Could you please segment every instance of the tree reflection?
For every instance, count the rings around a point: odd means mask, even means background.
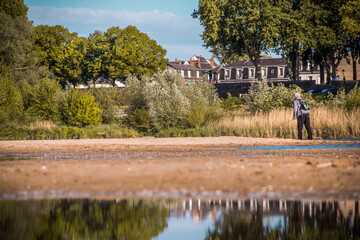
[[[79,200],[55,200],[45,201],[0,201],[0,231],[1,239],[130,239],[151,239],[156,236],[167,227],[167,222],[168,210],[158,202],[143,200],[124,200],[119,202],[113,201]]]
[[[360,239],[359,203],[355,201],[355,211],[349,213],[346,217],[341,210],[337,202],[330,203],[325,201],[318,205],[303,205],[300,201],[288,202],[288,207],[286,212],[282,214],[283,221],[284,225],[279,224],[276,226],[264,226],[263,219],[265,215],[261,204],[257,203],[257,210],[253,212],[240,211],[236,210],[231,210],[223,214],[215,223],[215,228],[207,232],[206,240],[239,239],[312,239]]]

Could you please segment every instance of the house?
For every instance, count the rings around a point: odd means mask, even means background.
[[[222,65],[209,71],[211,77],[211,81],[219,83],[240,82],[247,82],[251,81],[256,80],[255,75],[255,67],[250,60],[245,60],[232,64],[226,65]],[[289,81],[289,71],[287,63],[285,58],[266,58],[261,60],[260,64],[261,66],[261,77],[270,81]],[[319,84],[320,84],[320,71],[318,66],[311,66],[309,62],[306,62],[299,65],[299,80],[312,80]]]
[[[175,72],[179,73],[184,77],[187,82],[195,81],[201,79],[203,75],[207,75],[208,77],[208,71],[212,69],[217,67],[217,65],[214,61],[213,55],[211,59],[206,59],[202,56],[197,56],[195,55],[188,61],[179,60],[175,59],[175,61],[169,61],[166,68],[165,72]]]
[[[233,64],[225,65],[221,70],[217,70],[219,76],[213,76],[222,82],[240,82],[243,80],[247,81],[251,80],[255,80],[255,67],[250,60],[244,60]],[[265,59],[261,59],[261,74],[262,78],[274,80],[288,80],[288,69],[285,58],[267,58]]]

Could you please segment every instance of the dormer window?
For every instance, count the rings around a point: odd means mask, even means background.
[[[284,69],[283,68],[279,68],[279,76],[284,76]]]
[[[250,77],[254,77],[254,69],[250,69]]]

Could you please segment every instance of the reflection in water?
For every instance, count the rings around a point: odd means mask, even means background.
[[[359,201],[297,201],[275,200],[238,200],[234,201],[208,200],[145,200],[133,199],[116,201],[80,199],[57,199],[53,200],[0,200],[0,233],[1,239],[151,239],[206,239],[210,240],[221,239],[360,239]],[[200,223],[208,224],[201,229],[200,235],[196,226]],[[179,228],[183,229],[184,235],[179,236]],[[189,225],[189,221],[194,223]]]

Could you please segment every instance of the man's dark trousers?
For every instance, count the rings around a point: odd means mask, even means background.
[[[305,127],[307,131],[308,135],[308,139],[311,140],[312,138],[312,133],[310,125],[310,119],[309,114],[303,114],[297,118],[298,128],[298,139],[302,139],[302,134],[303,126],[305,123]]]

